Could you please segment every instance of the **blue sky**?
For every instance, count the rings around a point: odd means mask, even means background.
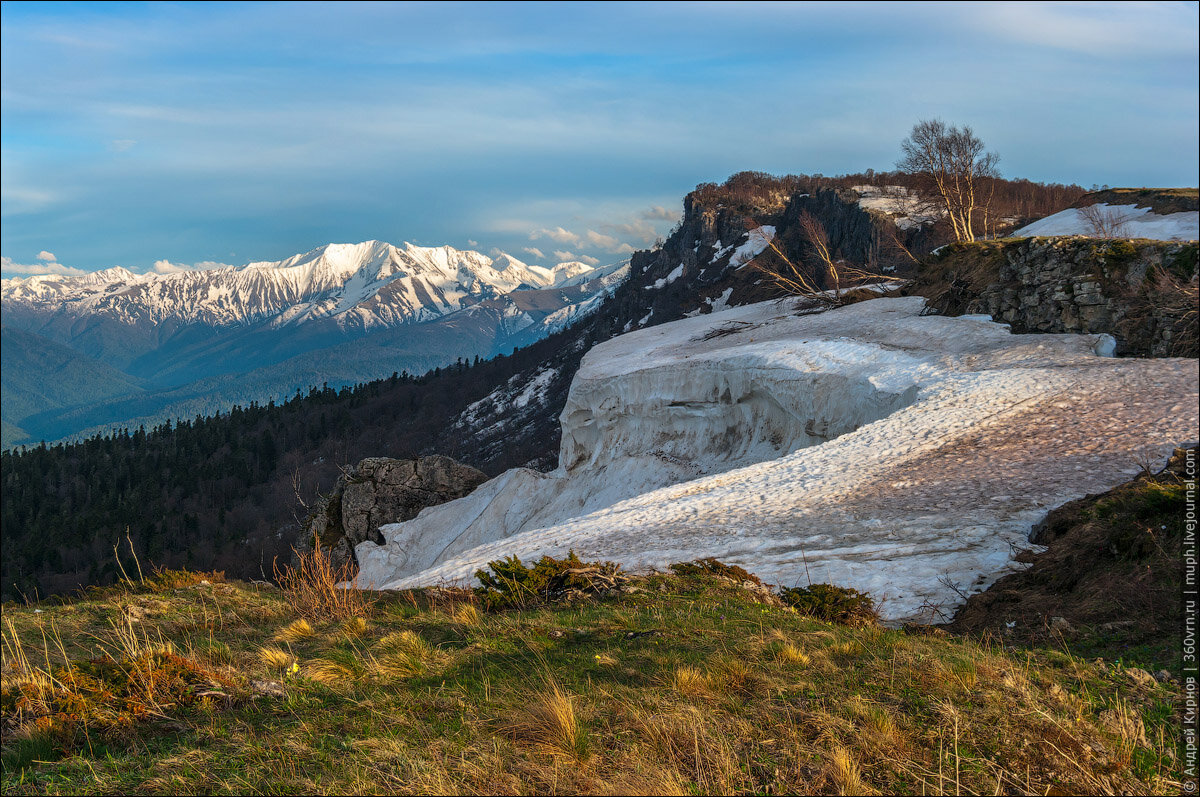
[[[744,169],[832,174],[892,167],[911,124],[931,116],[971,126],[1000,157],[1004,176],[1084,184],[1195,186],[1198,181],[1198,5],[1189,3],[904,4],[373,4],[3,3],[0,31],[0,243],[4,276],[125,266],[137,271],[277,259],[326,243],[373,239],[507,251],[532,263],[551,264],[567,256],[609,263],[670,229],[688,189]]]

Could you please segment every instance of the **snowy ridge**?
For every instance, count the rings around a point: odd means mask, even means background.
[[[1166,214],[1157,214],[1147,207],[1139,208],[1132,205],[1114,205],[1100,203],[1093,206],[1111,222],[1119,227],[1114,237],[1139,238],[1158,240],[1195,240],[1200,238],[1200,212],[1189,211]],[[1057,236],[1076,235],[1091,236],[1095,235],[1094,225],[1085,218],[1081,208],[1069,208],[1028,225],[1012,233],[1012,237]]]
[[[828,582],[871,591],[889,619],[930,619],[931,606],[950,611],[961,599],[957,592],[982,589],[1016,565],[1014,552],[1028,545],[1029,528],[1055,506],[1128,479],[1140,451],[1165,456],[1174,445],[1195,438],[1198,376],[1195,360],[1116,360],[1096,355],[1106,336],[1011,335],[1005,326],[974,318],[922,317],[923,299],[877,299],[817,315],[794,315],[786,302],[770,302],[671,323],[618,337],[589,351],[575,380],[564,412],[560,469],[548,475],[521,469],[506,472],[463,499],[426,510],[413,521],[381,527],[387,544],[358,546],[359,585],[390,588],[470,580],[474,570],[501,556],[566,555],[616,560],[633,569],[663,568],[672,562],[710,556],[741,565],[776,583]]]
[[[222,327],[264,321],[283,326],[327,319],[341,327],[357,329],[384,328],[434,319],[484,300],[527,289],[575,286],[614,275],[622,263],[596,270],[579,262],[562,263],[551,269],[526,264],[504,253],[494,259],[477,252],[449,247],[422,247],[407,243],[401,248],[377,240],[355,244],[331,244],[279,261],[178,273],[136,275],[120,267],[80,277],[47,276],[4,281],[1,297],[6,307],[22,307],[78,317],[103,316],[128,324],[174,322]]]

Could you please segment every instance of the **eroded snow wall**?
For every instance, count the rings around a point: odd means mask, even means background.
[[[474,547],[602,509],[654,489],[780,457],[804,447],[820,444],[888,415],[914,401],[918,390],[912,378],[878,379],[880,372],[910,359],[880,347],[845,341],[764,341],[751,352],[744,345],[728,346],[721,339],[753,340],[753,326],[745,322],[713,326],[711,316],[707,322],[664,325],[601,344],[587,354],[573,382],[563,414],[559,469],[547,475],[523,468],[508,471],[461,499],[425,510],[414,520],[380,528],[386,544],[358,546],[359,584],[379,588],[436,565]],[[663,345],[692,353],[662,355]]]

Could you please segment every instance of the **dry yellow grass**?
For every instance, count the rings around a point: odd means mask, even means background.
[[[699,669],[689,666],[678,666],[670,675],[669,682],[672,688],[679,693],[689,697],[701,697],[710,693],[710,684],[708,676]]]
[[[830,775],[839,795],[867,795],[875,793],[863,782],[859,767],[852,752],[848,748],[838,745],[833,747],[829,755],[829,765]]]
[[[346,619],[341,623],[340,628],[341,633],[346,637],[355,638],[365,636],[370,630],[370,626],[366,619],[360,616],[355,616]]]
[[[481,616],[478,610],[474,605],[467,603],[461,603],[456,606],[451,615],[452,619],[457,623],[461,625],[472,626],[478,626],[481,622]]]
[[[350,562],[335,568],[321,549],[320,542],[316,539],[314,550],[306,553],[295,552],[297,567],[275,567],[275,577],[293,609],[303,617],[314,621],[323,619],[340,620],[367,616],[373,603],[366,592],[353,584],[354,576]]]
[[[344,664],[326,659],[317,659],[307,660],[302,671],[304,675],[312,680],[331,686],[335,686],[356,680],[359,674],[352,668]]]
[[[276,642],[295,643],[315,636],[315,631],[310,623],[304,619],[299,619],[279,631],[273,638]]]
[[[422,675],[443,667],[450,661],[450,656],[432,646],[418,634],[410,630],[385,635],[376,645],[383,652],[372,660],[375,672],[386,678],[407,678]]]
[[[548,680],[544,687],[529,696],[524,708],[506,728],[515,741],[532,745],[545,752],[565,755],[578,761],[586,761],[589,756],[587,732],[576,713],[573,697],[564,691],[556,681]]]
[[[296,661],[290,652],[276,646],[263,646],[258,649],[257,654],[259,661],[270,670],[283,671],[289,669]]]
[[[789,642],[785,642],[776,649],[775,654],[776,659],[782,663],[787,665],[804,666],[811,664],[811,657],[793,643]]]

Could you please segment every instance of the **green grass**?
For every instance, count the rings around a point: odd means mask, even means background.
[[[967,638],[918,636],[874,626],[850,627],[816,621],[723,578],[701,574],[638,577],[607,598],[548,603],[521,610],[470,613],[432,593],[383,593],[359,626],[320,620],[296,630],[297,616],[278,590],[212,580],[163,579],[152,588],[98,590],[62,605],[4,606],[8,649],[19,639],[33,669],[50,662],[59,675],[111,647],[115,628],[133,628],[137,638],[169,641],[178,655],[229,682],[228,697],[175,701],[136,718],[125,735],[104,737],[96,725],[65,741],[38,731],[36,716],[4,702],[3,793],[217,792],[550,793],[1011,792],[1178,792],[1181,774],[1175,766],[1178,689],[1160,685],[1135,689],[1119,667],[1100,668],[1058,651],[1005,652]],[[264,662],[261,650],[278,646],[299,666],[295,673]],[[9,691],[25,676],[7,648],[3,683]],[[1145,739],[1111,718],[1133,717],[1145,727]]]

